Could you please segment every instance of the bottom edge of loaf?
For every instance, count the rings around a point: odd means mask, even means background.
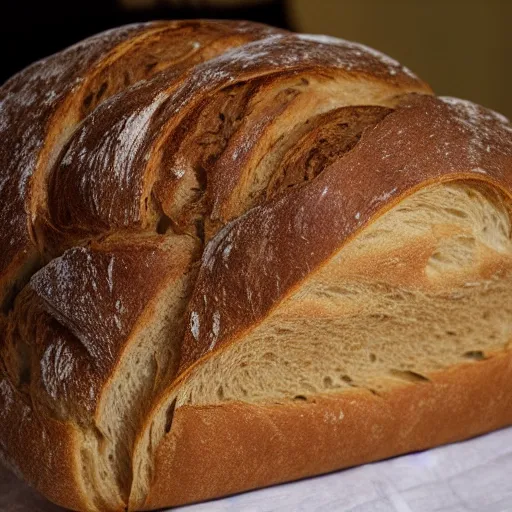
[[[284,404],[256,404],[236,402],[198,406],[185,405],[175,409],[172,428],[157,448],[151,486],[143,509],[147,510],[198,502],[322,474],[470,438],[512,424],[512,352],[508,351],[485,359],[449,368],[430,376],[429,381],[405,385],[377,395],[365,390],[348,391],[335,395],[324,395]]]

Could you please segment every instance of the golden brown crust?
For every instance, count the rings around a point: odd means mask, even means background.
[[[151,207],[153,186],[158,175],[162,149],[167,140],[173,140],[176,131],[190,114],[194,120],[210,98],[226,87],[272,75],[288,77],[292,74],[328,72],[345,76],[352,80],[360,79],[378,83],[392,96],[414,91],[429,92],[428,86],[412,75],[406,74],[397,63],[391,63],[351,43],[341,41],[336,45],[322,44],[292,35],[284,35],[279,33],[234,49],[192,68],[188,73],[176,75],[173,70],[162,74],[153,81],[131,89],[100,106],[77,132],[51,178],[49,194],[49,224],[69,238],[79,233],[84,237],[120,229],[137,229],[150,226],[155,220],[155,211]],[[215,175],[217,194],[230,189],[236,181],[243,163],[242,158],[230,168]],[[172,182],[186,179],[190,162],[186,161],[186,170],[181,169],[178,162],[172,169],[165,168],[166,187],[172,187]]]
[[[177,109],[199,100],[201,95],[206,93],[196,81],[200,73],[186,73],[189,68],[201,68],[201,63],[245,43],[278,34],[282,31],[262,25],[243,22],[196,22],[197,28],[185,41],[188,49],[192,43],[193,52],[187,50],[174,65],[169,65],[152,80],[139,83],[96,108],[74,135],[50,177],[48,189],[48,219],[41,219],[41,229],[48,245],[55,251],[76,244],[77,240],[120,229],[145,229],[154,218],[150,184],[154,178],[152,150],[158,148],[162,130],[167,122],[176,124],[180,118]],[[197,94],[179,94],[188,82],[197,90]]]
[[[47,204],[46,189],[47,172],[79,122],[103,101],[134,83],[147,79],[170,67],[177,71],[202,61],[230,47],[279,31],[263,25],[246,22],[186,21],[159,22],[134,25],[112,30],[85,40],[61,52],[36,63],[11,78],[0,90],[0,181],[5,200],[0,211],[0,220],[4,228],[0,233],[0,241],[5,248],[0,259],[0,301],[5,309],[10,307],[13,297],[29,276],[41,263],[40,252],[46,249],[39,217],[46,215]],[[224,40],[224,46],[214,47],[218,40]]]
[[[0,90],[0,137],[2,141],[0,148],[0,178],[4,200],[0,212],[0,221],[3,227],[0,233],[0,241],[4,249],[0,261],[0,300],[9,299],[11,288],[18,277],[16,272],[28,261],[33,260],[37,250],[35,237],[32,231],[30,204],[32,200],[32,177],[51,157],[53,143],[70,129],[66,122],[70,106],[70,99],[78,93],[85,74],[98,60],[108,56],[115,47],[121,48],[125,41],[147,31],[155,30],[156,24],[125,27],[95,36],[64,51],[34,64],[11,78]]]
[[[504,118],[481,107],[455,100],[413,95],[404,100],[399,108],[371,129],[366,131],[357,145],[321,173],[315,180],[284,192],[273,200],[253,209],[224,228],[206,248],[194,293],[189,306],[189,315],[194,318],[186,332],[182,348],[181,371],[185,370],[205,356],[241,337],[245,331],[258,323],[304,279],[326,262],[356,233],[407,195],[432,183],[463,179],[484,181],[502,189],[505,195],[512,196],[512,128]],[[212,329],[215,316],[219,328]]]
[[[178,281],[190,270],[190,263],[197,258],[197,244],[189,237],[145,237],[124,240],[109,240],[86,247],[70,249],[61,257],[53,260],[36,274],[17,299],[6,340],[1,348],[6,374],[0,384],[0,428],[5,459],[17,465],[24,478],[54,502],[79,510],[91,510],[99,505],[90,489],[84,489],[82,452],[84,448],[84,429],[92,431],[108,384],[138,329],[150,322],[155,304],[161,290]],[[27,462],[32,458],[26,450],[31,450],[39,459],[48,461],[36,467]],[[59,475],[59,486],[52,485],[54,476]],[[119,497],[118,508],[124,508],[124,502]],[[21,419],[21,426],[12,428]]]
[[[345,392],[334,397],[318,396],[310,401],[264,405],[241,403],[230,403],[208,406],[184,406],[175,410],[172,429],[158,447],[151,489],[144,506],[147,510],[193,502],[324,473],[468,438],[512,424],[512,355],[507,354],[453,368],[429,376],[430,382],[400,387],[376,396],[365,390]]]
[[[0,438],[0,459],[6,461],[13,471],[38,489],[43,490],[46,497],[55,503],[77,510],[94,510],[94,504],[83,485],[80,463],[80,447],[81,435],[78,429],[69,422],[53,420],[45,412],[38,409],[37,403],[32,403],[29,397],[22,394],[14,387],[6,377],[2,376],[0,380],[0,430],[2,434]]]
[[[82,247],[68,250],[63,256],[53,260],[35,275],[17,301],[11,325],[20,326],[9,333],[6,346],[12,349],[24,344],[33,350],[31,376],[23,376],[31,379],[31,392],[34,399],[47,405],[51,414],[68,418],[71,414],[84,422],[94,414],[104,386],[113,373],[138,326],[145,324],[152,313],[152,307],[161,290],[180,279],[189,269],[191,262],[196,259],[197,246],[191,238],[186,236],[167,238],[154,236],[124,241],[106,242],[86,248]],[[21,380],[16,370],[6,367],[14,382]],[[4,355],[4,360],[8,365],[8,358]]]
[[[87,41],[24,71],[0,89],[0,135],[7,131],[0,147],[0,183],[3,187],[0,240],[6,248],[0,262],[0,295],[8,296],[16,279],[23,280],[48,258],[63,254],[42,268],[18,297],[8,322],[0,315],[0,452],[24,477],[56,503],[79,509],[123,509],[125,498],[113,489],[107,505],[94,477],[87,487],[86,435],[102,434],[94,430],[102,399],[113,382],[137,330],[150,323],[157,294],[195,268],[199,239],[169,234],[184,229],[181,218],[213,215],[211,232],[247,208],[228,209],[234,189],[244,182],[247,164],[260,147],[275,119],[292,109],[298,91],[286,89],[254,116],[245,111],[251,100],[295,79],[343,77],[348,85],[370,84],[382,93],[384,107],[355,107],[316,118],[310,133],[296,143],[307,147],[286,159],[284,181],[274,180],[257,201],[261,204],[225,227],[207,247],[189,313],[193,321],[185,336],[180,377],[164,395],[161,406],[196,366],[241,338],[364,227],[411,192],[429,184],[458,179],[485,181],[512,197],[512,127],[498,115],[468,103],[426,97],[430,88],[398,63],[364,46],[327,38],[297,35],[245,22],[182,21],[130,27]],[[177,408],[169,434],[156,449],[156,464],[146,508],[169,506],[302,477],[460,439],[511,423],[512,362],[508,354],[431,375],[432,383],[396,388],[378,397],[361,390],[301,403],[265,405],[231,403],[215,406]],[[206,175],[195,199],[182,211],[176,197],[183,183],[196,179],[197,167]],[[327,153],[311,167],[311,180],[285,172],[298,169],[309,177],[309,149],[325,138],[332,137]],[[215,116],[222,122],[212,135],[211,148],[195,154],[195,133],[206,134]],[[224,124],[222,95],[239,95],[231,108],[232,125]],[[330,129],[346,115],[349,123],[339,135]],[[406,95],[394,112],[388,107]]]

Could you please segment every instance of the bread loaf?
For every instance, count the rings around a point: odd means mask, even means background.
[[[248,22],[182,21],[126,27],[93,38],[22,71],[0,89],[1,230],[4,248],[0,266],[3,311],[0,321],[0,455],[15,472],[57,504],[79,511],[149,510],[202,500],[309,476],[471,437],[512,423],[511,197],[512,193],[512,126],[503,116],[466,101],[434,97],[429,86],[392,59],[362,45],[323,36],[299,35]]]

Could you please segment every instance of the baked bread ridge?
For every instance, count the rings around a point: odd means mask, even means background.
[[[183,39],[193,50],[181,56],[175,64],[166,66],[150,80],[140,81],[100,105],[88,116],[70,140],[50,174],[47,185],[49,201],[39,216],[38,230],[45,248],[51,257],[68,247],[79,244],[97,234],[113,229],[140,229],[146,227],[139,215],[130,224],[132,210],[129,206],[134,201],[130,195],[138,196],[139,191],[130,186],[131,167],[145,166],[141,149],[146,149],[142,141],[149,138],[153,143],[158,133],[158,127],[145,136],[154,117],[159,119],[161,106],[166,96],[192,68],[233,48],[258,39],[263,39],[284,32],[258,23],[200,20],[195,22],[181,22],[199,26],[192,36]],[[116,198],[122,189],[132,193],[122,196],[118,210],[110,197]],[[103,181],[107,198],[98,193],[94,180]],[[111,216],[122,221],[110,225],[109,221]],[[93,201],[84,205],[82,200],[84,196]],[[69,205],[68,196],[73,198],[74,208]],[[109,169],[110,173],[105,176],[104,169]],[[161,62],[151,57],[162,68]],[[147,207],[143,200],[141,209]]]
[[[178,201],[180,182],[193,189],[201,186],[195,175],[202,165],[190,165],[191,156],[178,146],[170,169],[162,163],[162,152],[165,145],[173,145],[177,131],[191,122],[190,132],[194,133],[202,111],[224,89],[260,79],[274,79],[279,92],[280,81],[300,82],[301,77],[329,73],[340,80],[338,99],[332,92],[329,105],[328,92],[324,92],[323,109],[366,101],[377,104],[390,104],[395,97],[412,92],[429,93],[430,88],[395,62],[364,51],[360,46],[340,40],[336,46],[319,43],[294,35],[276,34],[270,37],[241,46],[199,65],[182,75],[165,74],[149,83],[130,89],[101,106],[84,123],[76,133],[60,163],[54,168],[50,183],[50,204],[47,238],[67,241],[77,234],[86,238],[118,229],[154,229],[161,219],[169,218],[172,224],[180,224],[180,217],[171,208]],[[214,184],[212,195],[219,196],[242,180],[246,160],[239,154],[234,158],[228,155],[231,166],[216,170],[214,164],[206,162],[203,170]],[[228,137],[228,151],[230,138],[245,137],[247,144],[235,140],[235,147],[251,150],[253,130],[243,126]],[[210,125],[218,121],[219,113],[214,111],[215,116],[199,125],[199,130],[211,136]],[[207,142],[196,141],[194,150],[199,153]],[[265,121],[264,115],[255,112],[255,122]],[[107,180],[104,176],[104,168],[113,169]],[[114,147],[127,156],[121,161]],[[190,199],[186,203],[197,201],[197,194]],[[255,100],[265,101],[263,94]]]
[[[465,101],[422,96],[405,98],[401,106],[363,134],[357,146],[321,172],[313,181],[276,195],[271,201],[251,210],[222,229],[206,248],[188,311],[189,322],[182,347],[180,375],[149,416],[136,444],[131,508],[154,508],[175,502],[171,489],[178,494],[177,502],[193,501],[287,480],[283,477],[255,471],[246,482],[225,479],[210,465],[192,490],[190,480],[175,485],[168,470],[174,462],[190,478],[179,450],[180,436],[200,445],[201,434],[185,433],[179,426],[173,435],[175,418],[199,418],[204,412],[206,425],[216,425],[214,417],[224,418],[223,409],[247,410],[252,420],[239,428],[255,442],[249,423],[261,435],[274,421],[274,412],[256,421],[259,411],[277,400],[289,413],[289,427],[303,415],[301,399],[320,399],[330,389],[305,388],[293,390],[293,376],[301,381],[300,358],[289,360],[288,379],[279,386],[297,396],[298,404],[285,390],[274,396],[260,392],[266,383],[263,365],[253,376],[253,387],[244,376],[252,361],[260,361],[258,346],[269,353],[269,368],[285,364],[272,350],[285,341],[288,317],[279,316],[279,308],[297,296],[290,324],[300,325],[301,317],[329,318],[329,308],[307,300],[308,292],[304,284],[326,267],[324,281],[337,280],[336,269],[326,263],[339,253],[339,266],[352,243],[372,244],[363,237],[379,220],[400,210],[400,205],[420,195],[432,188],[437,195],[448,186],[448,192],[465,198],[478,197],[494,211],[481,219],[501,218],[495,226],[491,220],[486,228],[500,234],[494,241],[480,239],[476,267],[449,268],[436,275],[440,243],[442,257],[454,233],[463,241],[481,236],[457,225],[459,217],[476,220],[456,202],[446,209],[447,219],[439,218],[439,241],[422,238],[377,254],[351,277],[362,284],[373,275],[377,285],[395,277],[402,288],[390,288],[395,296],[416,291],[438,294],[447,308],[459,292],[463,308],[449,313],[458,321],[471,308],[470,287],[502,281],[490,302],[481,305],[487,309],[491,303],[504,306],[497,324],[504,330],[497,340],[487,313],[486,327],[478,326],[484,339],[477,343],[469,335],[461,337],[456,332],[442,333],[440,340],[455,335],[463,355],[445,357],[453,365],[418,368],[406,364],[366,385],[356,382],[347,374],[334,386],[332,377],[327,374],[324,388],[346,386],[337,397],[343,404],[350,387],[363,387],[393,403],[404,383],[414,386],[448,379],[461,403],[469,404],[464,388],[455,386],[457,374],[462,381],[471,364],[478,366],[487,357],[510,371],[510,331],[507,327],[506,291],[512,270],[510,256],[510,207],[512,171],[512,128],[504,117]],[[425,444],[422,438],[411,438],[398,453],[481,434],[485,428],[471,420],[474,409],[460,412],[461,423],[453,426],[453,435],[442,429],[438,438]],[[504,408],[497,407],[495,419],[487,414],[485,423],[497,429],[512,422],[503,393],[499,392]],[[276,436],[294,465],[303,456],[292,449],[293,439],[278,429]],[[354,464],[337,452],[322,472]],[[276,335],[270,345],[263,343],[269,331],[260,328],[273,317]],[[233,455],[238,464],[253,457],[249,443]],[[493,401],[499,386],[487,390],[482,379],[482,401]],[[423,399],[435,408],[437,391],[427,385]],[[364,257],[358,253],[346,263],[348,269],[361,266]],[[261,465],[270,461],[264,438],[254,447],[262,447]],[[356,455],[357,463],[379,459],[379,455]],[[313,475],[304,464],[292,478]],[[211,447],[212,460],[224,460],[224,454]],[[229,367],[233,380],[216,377]],[[303,353],[304,360],[312,362],[320,353]],[[377,310],[373,316],[387,318],[391,310]],[[373,364],[382,354],[377,352],[366,355]],[[311,437],[306,435],[300,449],[307,451]],[[414,400],[414,389],[404,390],[411,393],[411,407],[422,406]],[[396,270],[397,258],[404,261],[405,270]],[[375,261],[389,261],[380,273]],[[220,418],[215,433],[226,427],[225,420]],[[444,210],[443,203],[431,203],[430,208]],[[352,324],[357,318],[357,309],[349,311]],[[364,194],[355,193],[355,187],[364,184]],[[246,339],[252,343],[244,352],[241,348]],[[366,298],[379,294],[378,285]],[[354,438],[352,450],[357,450],[359,438]],[[463,251],[451,254],[457,258],[466,256]],[[348,307],[344,302],[333,303],[342,309]],[[378,428],[388,428],[385,418]],[[424,279],[425,263],[431,265]],[[237,423],[228,411],[225,417]],[[360,330],[372,326],[363,322]],[[452,412],[443,409],[448,420]],[[341,291],[348,284],[340,281]],[[417,205],[403,208],[414,211]]]
[[[201,268],[189,308],[189,324],[183,344],[180,371],[184,370],[214,348],[228,342],[269,313],[272,307],[317,267],[321,265],[370,222],[417,190],[430,184],[461,180],[473,180],[491,184],[510,198],[512,194],[512,128],[505,118],[493,112],[461,100],[420,95],[404,98],[400,106],[371,129],[363,133],[361,140],[352,150],[330,165],[311,182],[276,195],[274,200],[253,209],[225,227],[205,250]],[[285,265],[273,272],[254,272],[251,267],[265,264],[260,259],[254,260],[255,255],[271,264],[291,261],[294,254],[308,255],[291,266]],[[214,325],[214,317],[225,314],[230,320],[228,324],[220,324],[216,335],[209,328],[202,330],[200,326]],[[229,271],[230,265],[240,270],[234,280]],[[273,251],[269,254],[260,248],[261,240]],[[367,188],[364,195],[354,190],[364,183]],[[225,290],[225,294],[212,293],[213,282],[216,290]],[[225,301],[223,297],[237,297],[236,301]],[[370,188],[372,200],[365,200]],[[315,206],[305,215],[307,205]],[[192,329],[193,324],[199,325],[196,333]],[[204,296],[213,298],[205,301]]]
[[[246,22],[186,21],[154,22],[123,27],[94,36],[28,67],[7,81],[0,90],[0,132],[3,142],[0,154],[1,181],[5,195],[9,197],[0,213],[0,218],[5,227],[0,234],[4,250],[0,263],[0,301],[4,310],[9,308],[13,298],[34,271],[44,263],[39,253],[44,250],[44,240],[40,240],[36,222],[47,206],[46,189],[47,174],[57,156],[77,126],[89,112],[109,97],[138,81],[149,78],[167,67],[184,68],[187,62],[194,64],[230,47],[280,31],[260,24]],[[224,39],[227,44],[215,50],[215,43]]]
[[[29,275],[37,265],[37,244],[31,225],[33,213],[30,208],[32,200],[32,182],[37,175],[45,172],[76,122],[73,101],[74,97],[80,96],[85,73],[94,67],[101,68],[101,61],[111,61],[120,56],[129,49],[130,43],[158,31],[159,24],[140,25],[112,30],[84,41],[62,52],[37,62],[19,73],[5,83],[0,91],[2,120],[1,124],[3,142],[1,154],[3,191],[11,197],[2,208],[2,224],[6,227],[2,231],[4,251],[1,262],[2,268],[2,304],[5,296],[9,302],[12,283],[18,278],[17,273],[21,267],[28,266]],[[20,148],[13,153],[12,147]]]
[[[171,430],[158,447],[155,454],[156,465],[150,490],[143,505],[137,504],[142,510],[151,510],[205,500],[280,483],[301,479],[466,439],[512,424],[512,357],[508,354],[442,372],[437,376],[430,376],[430,383],[399,388],[376,396],[366,391],[350,391],[336,396],[320,395],[306,402],[295,402],[259,404],[234,401],[222,404],[178,407],[175,411]]]
[[[37,403],[33,404],[16,389],[9,380],[3,375],[0,381],[0,390],[2,398],[1,418],[2,422],[2,435],[0,441],[0,462],[13,471],[19,478],[31,483],[36,489],[44,490],[44,496],[56,504],[64,501],[73,510],[95,510],[95,505],[81,475],[80,452],[79,447],[82,443],[81,433],[72,423],[54,420],[38,410]],[[115,496],[111,499],[114,501],[119,497]]]
[[[12,433],[9,443],[3,446],[4,455],[15,463],[21,459],[30,459],[22,441],[37,429],[38,418],[42,418],[43,434],[36,451],[49,460],[45,469],[29,467],[24,477],[46,493],[55,472],[62,473],[61,486],[86,490],[87,501],[80,505],[71,505],[67,494],[52,490],[48,495],[56,502],[81,509],[118,510],[124,507],[129,480],[129,470],[124,465],[138,421],[137,414],[142,416],[153,391],[145,386],[140,371],[154,387],[177,366],[181,336],[182,296],[188,296],[194,272],[190,265],[197,257],[197,244],[189,237],[144,237],[125,241],[108,241],[85,248],[71,249],[36,273],[17,299],[7,339],[1,350],[7,377],[3,382],[17,387],[18,398],[23,397],[30,413]],[[6,416],[1,419],[2,432],[9,428],[7,421],[18,403],[1,396]],[[46,423],[61,425],[61,435],[43,435]],[[61,454],[53,447],[56,441],[69,448]],[[66,467],[72,463],[76,470],[67,472]]]

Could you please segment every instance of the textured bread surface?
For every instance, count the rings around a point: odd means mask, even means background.
[[[328,37],[294,34],[255,23],[199,20],[130,25],[92,38],[23,70],[0,88],[1,237],[4,249],[0,262],[0,455],[13,471],[57,504],[78,511],[149,510],[197,501],[318,474],[470,437],[512,424],[512,242],[511,238],[512,126],[503,116],[463,100],[434,97],[428,85],[392,59],[362,45]]]
[[[192,379],[180,388],[176,405],[193,404],[202,405],[234,400],[254,402],[305,399],[311,394],[336,393],[356,387],[362,387],[376,393],[403,382],[427,382],[429,374],[445,367],[480,359],[506,348],[512,337],[510,294],[512,262],[509,213],[500,197],[496,197],[496,206],[485,197],[493,191],[458,185],[441,185],[425,189],[405,200],[367,229],[274,310],[239,343],[231,346],[199,367]]]

